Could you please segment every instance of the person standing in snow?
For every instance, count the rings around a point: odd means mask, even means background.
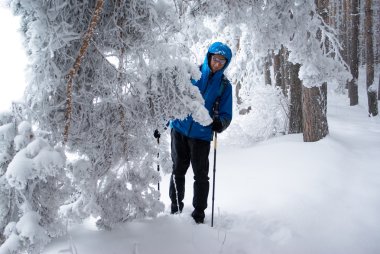
[[[193,120],[191,115],[183,120],[176,119],[170,121],[171,133],[171,155],[173,163],[173,170],[169,190],[169,194],[171,201],[171,214],[181,213],[184,206],[183,200],[185,193],[185,175],[191,163],[194,174],[193,204],[194,210],[191,215],[196,223],[203,223],[207,206],[207,202],[209,191],[209,162],[208,158],[210,150],[210,143],[213,138],[213,132],[221,133],[228,127],[232,118],[232,87],[229,81],[225,77],[223,73],[231,61],[232,55],[231,49],[227,45],[220,42],[215,42],[209,48],[203,63],[200,68],[202,73],[200,80],[191,80],[193,84],[198,87],[205,101],[205,106],[208,110],[210,115],[213,119],[213,123],[207,126],[203,126]],[[215,110],[216,103],[220,106]]]

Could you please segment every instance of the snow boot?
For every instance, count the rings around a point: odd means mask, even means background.
[[[199,224],[203,224],[204,222],[205,215],[204,211],[200,211],[195,209],[192,213],[191,215],[196,223]]]
[[[179,202],[179,205],[175,204],[177,203],[172,203],[171,206],[171,214],[175,214],[182,213],[183,207],[184,207],[184,203],[183,202]]]

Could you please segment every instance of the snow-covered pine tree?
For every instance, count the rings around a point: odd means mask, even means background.
[[[0,250],[0,254],[19,253],[25,250],[29,253],[40,253],[44,246],[54,237],[61,235],[65,232],[65,226],[59,212],[60,206],[68,199],[70,183],[64,168],[66,159],[61,149],[52,147],[45,133],[37,134],[33,132],[29,122],[17,120],[13,114],[0,114],[0,145],[1,161],[0,190],[0,227],[2,239]]]
[[[100,218],[98,225],[108,228],[119,222],[147,215],[153,216],[163,210],[163,204],[158,201],[159,195],[154,187],[160,179],[153,162],[157,159],[157,143],[153,136],[153,132],[157,127],[161,132],[170,117],[183,118],[192,113],[196,120],[203,124],[209,124],[211,120],[203,105],[203,100],[198,90],[190,83],[190,77],[199,78],[199,68],[182,59],[190,55],[189,49],[180,44],[169,42],[169,38],[174,32],[178,32],[178,23],[174,14],[174,6],[166,1],[140,0],[127,0],[105,1],[86,52],[81,60],[79,71],[74,75],[72,91],[67,92],[67,75],[72,69],[95,9],[96,0],[67,1],[63,0],[42,1],[12,0],[11,5],[15,13],[22,16],[22,30],[25,36],[25,44],[31,62],[29,68],[29,81],[26,99],[33,120],[40,128],[51,131],[53,140],[58,142],[63,140],[66,108],[66,98],[71,97],[70,126],[66,146],[67,150],[79,155],[81,159],[72,163],[73,177],[76,184],[77,192],[71,203],[65,206],[65,212],[80,220],[91,214]],[[171,158],[166,156],[167,150],[160,150],[160,158]],[[169,166],[161,165],[164,170]]]
[[[16,128],[12,114],[7,112],[2,112],[4,113],[0,113],[0,245],[2,245],[5,240],[5,236],[3,234],[5,228],[9,221],[14,221],[17,215],[17,211],[11,211],[10,201],[14,199],[12,198],[13,194],[8,184],[4,175],[9,164],[16,153],[14,149],[13,141],[16,134]]]

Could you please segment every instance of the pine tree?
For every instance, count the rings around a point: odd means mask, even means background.
[[[98,226],[111,229],[117,223],[145,216],[155,216],[165,208],[159,200],[159,194],[154,187],[161,178],[154,167],[158,148],[152,133],[156,129],[163,130],[168,120],[173,117],[183,118],[190,114],[200,123],[206,125],[212,120],[203,106],[203,100],[198,89],[191,84],[190,77],[199,78],[200,73],[197,66],[182,58],[191,54],[189,49],[171,39],[179,24],[173,15],[174,7],[170,4],[149,0],[103,1],[90,0],[69,2],[63,0],[47,1],[13,0],[12,5],[14,12],[22,16],[26,47],[32,63],[29,70],[31,78],[27,88],[26,100],[31,118],[38,128],[51,130],[53,142],[64,142],[66,151],[77,154],[81,159],[70,163],[76,193],[64,209],[66,216],[79,220],[91,215],[99,217]],[[164,143],[162,146],[161,158],[168,158]],[[169,162],[165,161],[162,165],[163,170],[170,171]]]
[[[17,215],[17,211],[14,211],[10,205],[11,200],[13,200],[13,193],[4,176],[9,164],[16,153],[13,141],[16,135],[16,130],[15,126],[14,119],[11,113],[1,113],[0,116],[0,247],[5,240],[5,236],[3,234],[5,227],[9,221],[14,221]]]
[[[39,253],[50,240],[65,233],[65,226],[59,212],[60,207],[68,198],[70,191],[70,183],[65,170],[65,157],[62,150],[58,147],[54,148],[48,138],[47,132],[34,133],[29,122],[19,120],[12,114],[0,115],[0,135],[1,169],[2,173],[0,177],[0,225],[2,241],[0,248],[0,253],[20,253],[24,251],[31,253]]]

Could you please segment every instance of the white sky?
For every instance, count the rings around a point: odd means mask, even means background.
[[[13,16],[10,10],[0,5],[0,31],[1,35],[0,46],[0,88],[1,86],[0,95],[0,111],[6,110],[11,107],[11,102],[22,98],[25,85],[25,73],[26,57],[25,52],[22,46],[21,35],[18,31],[19,27],[19,17]]]

